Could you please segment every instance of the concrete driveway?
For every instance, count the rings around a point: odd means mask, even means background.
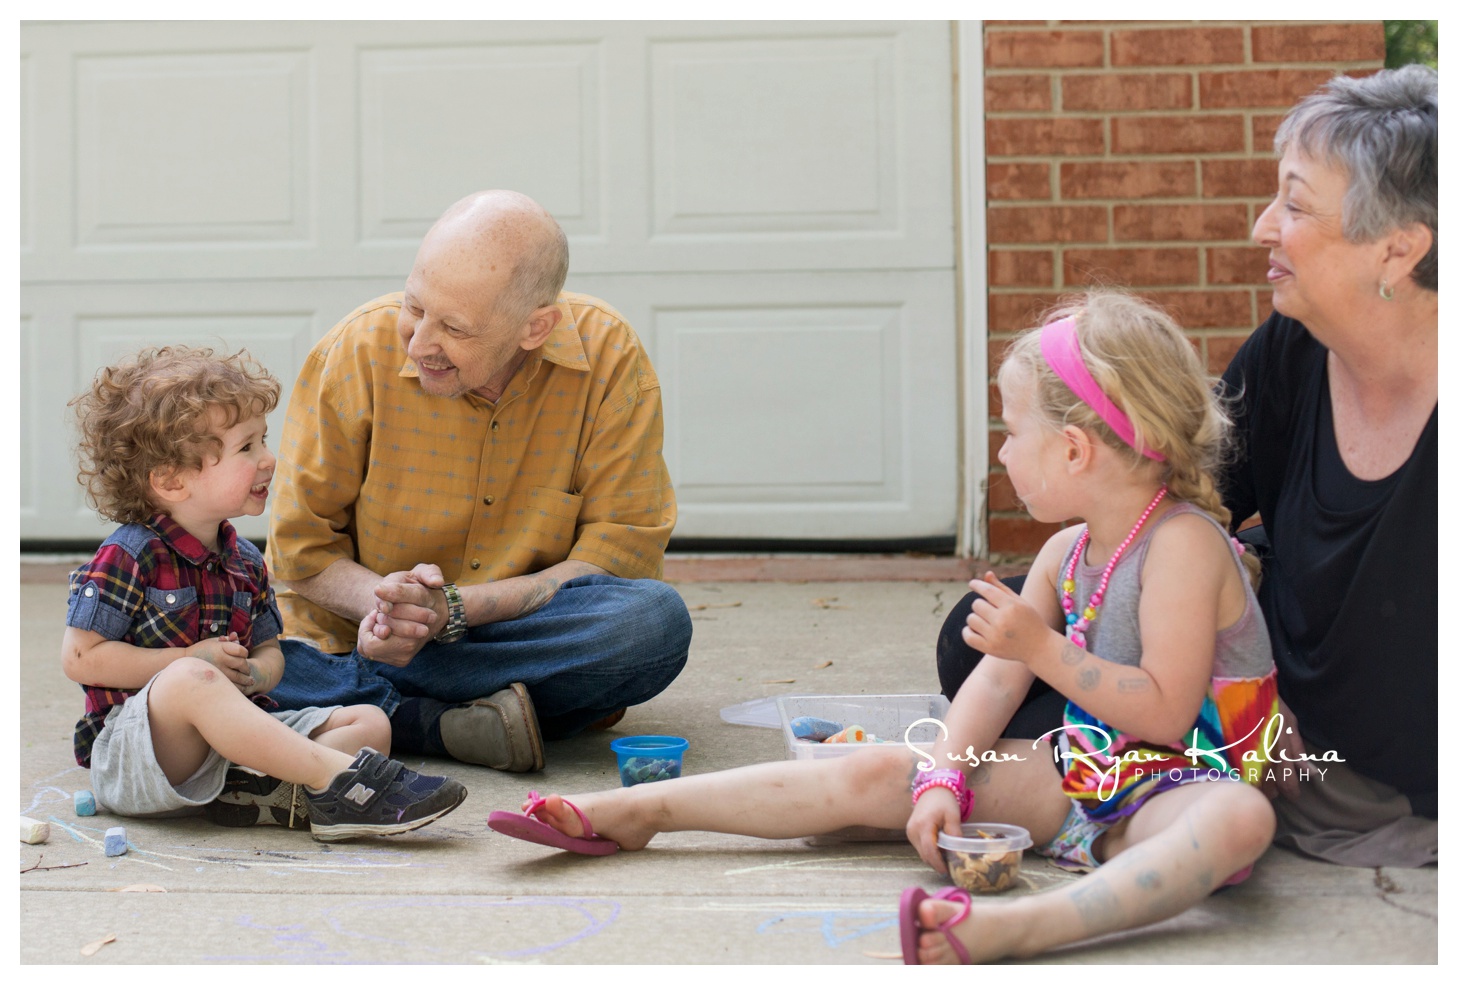
[[[696,621],[689,667],[665,695],[631,711],[613,730],[548,745],[548,769],[529,778],[433,759],[424,766],[462,779],[471,796],[456,812],[413,835],[325,846],[304,833],[271,827],[238,830],[215,827],[201,817],[164,821],[75,816],[71,794],[90,785],[71,757],[71,731],[82,710],[81,693],[60,671],[58,656],[66,594],[62,567],[21,564],[19,813],[52,822],[50,842],[19,848],[19,957],[26,964],[709,964],[884,965],[897,963],[896,901],[903,887],[944,885],[905,842],[826,845],[696,833],[663,834],[642,852],[587,859],[511,840],[486,828],[489,810],[518,807],[528,789],[573,793],[619,783],[609,742],[619,734],[668,733],[689,738],[686,774],[783,758],[785,749],[778,731],[721,722],[719,708],[774,694],[930,693],[937,690],[932,645],[947,610],[963,591],[964,581],[682,581],[677,584]],[[1429,963],[1437,961],[1437,870],[1345,869],[1272,850],[1249,881],[1157,926],[1046,955],[1038,963],[1230,964]],[[1018,892],[1033,892],[1072,877],[1032,856]],[[102,854],[104,831],[124,824],[131,849],[116,859]],[[82,947],[111,935],[116,939],[84,957]],[[712,563],[685,576],[714,577]],[[800,568],[825,577],[825,566]]]

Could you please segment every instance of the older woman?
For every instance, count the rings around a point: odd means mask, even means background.
[[[1361,865],[1419,865],[1437,859],[1437,503],[1438,499],[1437,78],[1432,70],[1413,66],[1360,79],[1337,78],[1293,109],[1276,134],[1280,190],[1254,226],[1254,240],[1267,250],[1275,314],[1246,341],[1224,376],[1235,409],[1239,454],[1222,491],[1237,523],[1259,512],[1268,546],[1260,600],[1273,636],[1291,753],[1334,753],[1343,763],[1314,763],[1326,772],[1282,777],[1277,841],[1336,862]]]
[[[1278,130],[1279,190],[1254,227],[1253,238],[1267,250],[1275,314],[1249,337],[1224,375],[1236,422],[1237,454],[1221,491],[1238,525],[1258,513],[1263,527],[1250,538],[1266,562],[1259,598],[1273,637],[1285,728],[1279,740],[1287,757],[1314,756],[1276,777],[1277,843],[1342,864],[1417,866],[1437,859],[1437,74],[1430,69],[1412,66],[1359,79],[1338,77],[1294,108]],[[943,692],[952,695],[980,655],[960,638],[973,595],[950,612],[937,647]],[[1062,697],[1041,684],[1014,718],[1006,734],[1029,739],[1061,724]]]

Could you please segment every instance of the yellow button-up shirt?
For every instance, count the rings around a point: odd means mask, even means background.
[[[482,583],[532,573],[567,559],[587,561],[623,578],[661,577],[664,550],[676,519],[676,502],[662,455],[661,394],[658,379],[636,334],[620,314],[599,299],[567,292],[556,301],[563,315],[543,345],[530,353],[494,405],[474,393],[447,398],[424,393],[396,329],[401,293],[394,293],[361,306],[332,328],[307,356],[289,402],[279,453],[267,561],[277,580],[307,579],[344,557],[383,575],[431,562],[456,584]],[[358,625],[283,589],[278,594],[286,635],[307,638],[326,652],[345,653],[354,648]]]

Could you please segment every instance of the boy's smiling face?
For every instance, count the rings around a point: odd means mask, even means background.
[[[226,430],[221,429],[226,417],[220,409],[211,413],[215,426],[212,434],[221,441],[221,448],[205,453],[202,468],[178,473],[175,478],[181,498],[168,505],[172,518],[211,549],[217,549],[217,528],[220,521],[246,515],[261,515],[266,507],[268,490],[274,473],[276,458],[266,445],[267,422],[262,414],[245,417]]]

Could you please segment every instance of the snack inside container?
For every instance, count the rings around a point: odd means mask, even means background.
[[[961,838],[940,832],[937,840],[954,883],[959,887],[972,893],[997,893],[1009,889],[1018,882],[1023,851],[1033,846],[1028,830],[1011,824],[969,822],[963,825]]]
[[[610,747],[617,757],[620,778],[623,786],[628,787],[644,782],[675,778],[681,776],[683,755],[689,745],[687,740],[679,737],[655,735],[621,737],[611,742]]]

